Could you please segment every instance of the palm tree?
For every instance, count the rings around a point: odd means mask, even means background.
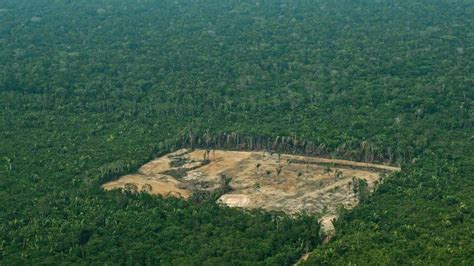
[[[256,173],[258,176],[258,171],[261,165],[260,163],[257,163],[255,164],[256,168]]]
[[[352,179],[353,180],[352,183],[353,187],[354,197],[357,197],[358,187],[358,178],[357,180],[354,176]]]
[[[335,171],[335,181],[336,181],[341,177],[342,177],[343,174],[341,170],[337,169]]]
[[[224,174],[223,173],[220,177],[220,189],[222,193],[225,193],[231,191],[232,189],[230,185],[232,178]]]
[[[279,176],[282,170],[282,169],[281,165],[278,165],[278,167],[276,169],[277,176]]]

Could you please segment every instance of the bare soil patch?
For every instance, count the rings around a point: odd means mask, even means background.
[[[222,185],[221,175],[233,178],[229,184],[233,190],[220,198],[218,201],[231,207],[254,208],[262,208],[268,210],[281,211],[291,214],[302,212],[323,214],[321,221],[325,236],[333,233],[334,229],[331,221],[335,219],[338,207],[352,208],[357,205],[359,201],[357,187],[359,180],[365,180],[367,193],[371,191],[377,183],[383,182],[383,175],[401,169],[391,166],[351,161],[264,152],[265,151],[252,152],[213,150],[194,150],[182,149],[151,161],[140,168],[137,174],[127,175],[103,185],[104,189],[124,188],[129,184],[135,184],[138,191],[142,189],[152,194],[187,198],[198,190],[212,190],[217,189]]]

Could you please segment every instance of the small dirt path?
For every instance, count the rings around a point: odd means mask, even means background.
[[[324,217],[320,218],[318,222],[319,222],[321,226],[320,233],[324,238],[322,243],[323,245],[327,244],[334,235],[336,232],[333,222],[337,219],[337,215],[329,214],[331,215],[322,216]],[[309,252],[307,252],[300,257],[300,259],[293,265],[299,265],[304,262],[309,258],[313,251]]]

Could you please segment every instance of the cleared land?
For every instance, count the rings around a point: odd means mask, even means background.
[[[193,193],[200,190],[212,190],[220,188],[222,175],[232,178],[230,184],[232,191],[222,196],[219,201],[231,207],[254,208],[262,208],[268,210],[283,211],[290,214],[301,212],[324,214],[321,222],[327,235],[334,229],[331,222],[335,217],[337,207],[342,205],[346,208],[353,208],[358,202],[358,194],[364,188],[368,194],[376,184],[383,181],[383,174],[401,170],[391,166],[341,160],[263,152],[253,152],[210,150],[194,150],[182,149],[154,160],[142,166],[136,174],[128,175],[103,185],[106,190],[131,187],[151,193],[179,197],[187,198]],[[367,186],[363,188],[358,186],[361,180],[365,180]]]

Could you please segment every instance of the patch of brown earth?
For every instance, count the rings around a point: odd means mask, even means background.
[[[261,208],[295,214],[303,211],[309,213],[319,213],[323,215],[321,222],[324,235],[331,235],[334,229],[331,222],[335,217],[339,205],[350,209],[358,204],[358,198],[354,190],[354,181],[364,179],[367,183],[368,189],[372,190],[377,183],[383,182],[383,174],[401,170],[392,166],[343,160],[271,153],[262,151],[250,152],[214,150],[194,150],[182,149],[154,160],[142,166],[139,170],[139,174],[127,175],[103,185],[103,189],[124,188],[129,183],[135,184],[139,191],[146,183],[151,186],[150,194],[177,195],[187,199],[195,190],[211,190],[219,188],[221,174],[232,178],[230,185],[234,191],[222,196],[219,201],[232,207],[253,208]],[[195,184],[207,184],[204,186]]]

